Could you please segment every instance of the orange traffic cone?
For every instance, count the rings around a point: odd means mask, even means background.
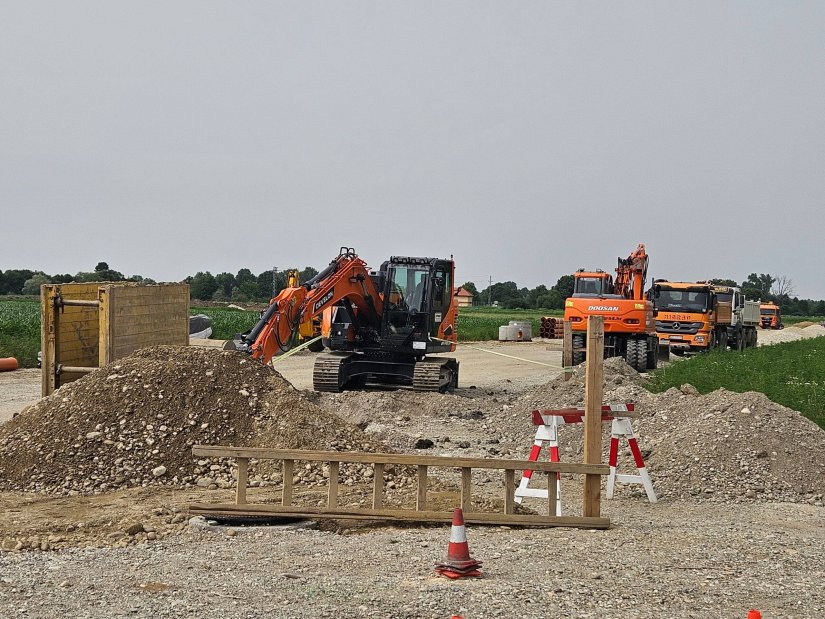
[[[482,563],[471,558],[467,541],[462,508],[456,508],[454,512],[448,549],[447,558],[436,565],[436,572],[444,576],[454,579],[465,577],[477,577],[482,575],[477,568],[481,567]]]
[[[761,615],[760,611],[756,610],[750,610],[747,615],[747,619],[761,619]]]

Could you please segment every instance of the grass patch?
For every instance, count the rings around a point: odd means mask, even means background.
[[[760,391],[773,401],[798,411],[825,429],[825,336],[810,339],[748,349],[737,353],[730,351],[715,351],[671,364],[654,372],[648,388],[654,392],[660,392],[689,383],[704,395],[721,387],[734,392]]]
[[[782,315],[782,323],[787,326],[791,326],[801,322],[807,322],[820,323],[825,321],[825,317],[817,316],[792,316]]]

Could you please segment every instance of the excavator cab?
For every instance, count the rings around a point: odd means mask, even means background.
[[[574,297],[601,297],[613,294],[614,290],[613,279],[611,275],[603,271],[587,272],[580,270],[574,274]]]
[[[453,265],[451,261],[428,258],[404,257],[393,257],[381,266],[385,274],[384,306],[381,336],[394,350],[421,357],[428,353],[447,352],[453,349],[451,342],[443,342],[440,338],[448,338],[455,329],[454,318],[451,314]]]

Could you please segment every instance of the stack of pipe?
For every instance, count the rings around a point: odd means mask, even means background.
[[[546,316],[540,318],[540,337],[550,339],[559,339],[563,338],[563,318]]]

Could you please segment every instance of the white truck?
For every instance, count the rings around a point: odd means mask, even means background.
[[[760,305],[758,301],[752,301],[745,299],[739,288],[727,286],[715,286],[714,290],[720,301],[730,302],[732,306],[731,324],[728,328],[727,344],[733,351],[756,346],[757,342],[757,328],[760,323]]]

